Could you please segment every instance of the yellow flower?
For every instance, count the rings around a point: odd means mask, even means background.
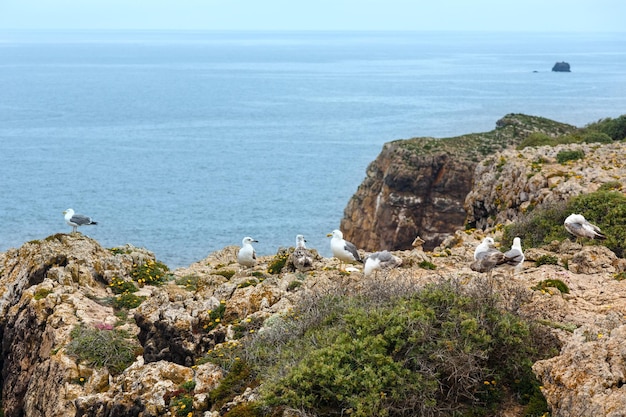
[[[601,334],[600,332],[598,335],[598,338],[602,338],[603,336],[602,332]]]
[[[183,403],[180,407],[181,410],[186,408],[186,405],[184,404]]]
[[[220,321],[219,317],[218,319],[217,317],[215,320],[216,323],[219,323]]]

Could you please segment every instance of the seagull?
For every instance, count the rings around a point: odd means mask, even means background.
[[[76,233],[79,226],[88,225],[97,225],[98,223],[94,221],[89,217],[81,214],[75,214],[74,209],[69,208],[63,212],[65,220],[68,225],[72,226],[72,233]]]
[[[242,246],[238,252],[237,260],[240,265],[247,267],[252,267],[256,265],[256,254],[254,249],[252,245],[253,242],[259,242],[251,237],[244,237],[242,241]]]
[[[603,240],[607,238],[601,231],[598,227],[588,222],[582,215],[578,214],[571,214],[565,219],[564,226],[567,231],[576,237],[576,239],[581,238],[598,239]]]
[[[504,254],[495,248],[495,243],[492,237],[487,237],[476,247],[474,254],[474,262],[469,266],[472,270],[483,273],[488,272],[491,276],[491,271],[498,265],[505,263],[506,259]]]
[[[306,241],[303,235],[296,235],[296,246],[294,251],[292,254],[292,262],[295,268],[299,271],[303,271],[307,270],[311,268],[313,263],[313,256],[310,251],[306,247]]]
[[[365,258],[364,269],[364,276],[366,277],[370,276],[373,271],[376,274],[378,270],[385,269],[390,269],[398,266],[402,264],[402,259],[393,255],[389,251],[386,250],[378,252],[375,252],[369,255]]]
[[[521,245],[521,239],[518,237],[514,237],[512,246],[510,250],[504,253],[506,260],[506,264],[512,267],[512,274],[521,269],[525,258]]]
[[[343,270],[343,262],[347,262],[352,263],[357,262],[364,263],[355,245],[343,239],[343,233],[339,230],[335,229],[334,231],[326,236],[332,237],[330,244],[332,253],[335,258],[339,259],[340,263],[340,270]]]
[[[487,237],[483,239],[483,241],[475,248],[474,255],[474,260],[478,260],[480,254],[488,251],[491,246],[495,247],[495,243],[494,239],[490,237]]]

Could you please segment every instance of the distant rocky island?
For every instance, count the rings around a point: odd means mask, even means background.
[[[624,221],[610,222],[615,213],[606,214],[608,240],[602,245],[568,238],[553,208],[584,195],[621,202],[626,190],[625,117],[581,128],[533,116],[510,114],[497,121],[494,131],[444,139],[418,138],[389,142],[367,169],[367,176],[347,206],[341,226],[347,239],[358,245],[363,255],[386,248],[402,259],[402,266],[365,278],[361,272],[340,272],[338,260],[315,255],[310,271],[297,271],[290,258],[293,248],[282,248],[273,256],[261,257],[256,266],[245,268],[237,264],[237,247],[226,247],[189,266],[171,271],[147,249],[127,245],[110,249],[79,233],[47,236],[0,254],[0,312],[2,411],[8,417],[78,416],[109,417],[328,416],[342,414],[369,415],[410,416],[423,411],[442,416],[487,409],[495,415],[618,416],[626,409],[624,346],[626,337],[626,271]],[[475,246],[489,235],[506,248],[509,231],[545,232],[549,243],[533,243],[531,233],[522,240],[526,261],[520,273],[497,269],[491,278],[469,269]],[[448,369],[421,368],[425,378],[449,372],[444,382],[430,382],[413,391],[389,381],[372,395],[363,392],[371,384],[384,382],[385,372],[400,372],[406,378],[419,372],[402,373],[397,364],[411,365],[414,355],[429,343],[439,349],[424,356],[424,361],[450,354],[459,362],[444,360]],[[533,323],[542,356],[527,364],[528,358],[518,358],[512,369],[528,369],[523,385],[482,369],[523,342],[526,322]],[[488,335],[478,319],[451,307],[450,291],[483,296],[502,312],[492,316],[496,333]],[[403,335],[411,327],[420,338],[430,333],[422,319],[439,317],[445,314],[461,314],[453,334],[466,334],[466,341],[422,339],[417,350]],[[416,299],[440,302],[438,311],[407,309],[406,297],[442,283],[447,291]],[[323,327],[347,322],[368,329],[348,334]],[[484,345],[479,352],[467,350],[494,337],[512,344],[508,347]],[[357,306],[368,296],[375,304],[361,317]],[[545,209],[544,223],[533,225],[531,215]],[[301,360],[296,353],[317,346]],[[315,343],[297,341],[308,334]],[[472,297],[464,299],[464,308],[470,308]],[[323,345],[332,334],[335,344]],[[337,307],[336,300],[353,300]],[[266,364],[259,370],[248,364]],[[292,385],[277,385],[282,378]]]
[[[570,68],[570,64],[566,62],[556,62],[552,68],[553,73],[554,72],[571,72]]]

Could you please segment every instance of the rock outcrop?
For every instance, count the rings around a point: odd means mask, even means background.
[[[556,62],[552,68],[553,73],[554,72],[571,72],[570,68],[570,64],[566,62]]]
[[[475,167],[472,190],[468,193],[464,205],[467,215],[467,223],[474,227],[483,229],[513,221],[533,207],[566,200],[581,193],[597,191],[603,184],[619,182],[626,185],[626,163],[623,158],[626,153],[626,143],[616,142],[609,144],[575,144],[526,148],[520,151],[514,150],[506,150],[486,159]],[[581,158],[558,163],[558,155],[562,152],[578,152]]]
[[[490,132],[447,139],[417,138],[386,143],[381,153],[368,167],[365,179],[347,205],[340,227],[347,240],[368,251],[409,249],[417,235],[424,240],[424,249],[430,250],[437,246],[448,236],[463,227],[466,217],[464,206],[466,196],[472,189],[473,173],[477,165],[484,157],[516,145],[533,132],[544,132],[553,135],[571,132],[575,127],[553,122],[543,118],[512,114],[504,117],[496,123],[496,129]]]

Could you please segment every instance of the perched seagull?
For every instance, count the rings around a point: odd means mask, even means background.
[[[474,254],[474,262],[469,266],[472,270],[483,273],[488,272],[490,277],[493,269],[497,266],[506,262],[505,255],[496,248],[494,240],[488,236],[476,247]]]
[[[359,254],[357,249],[355,245],[343,239],[343,235],[341,231],[336,229],[331,233],[326,236],[332,237],[330,244],[331,249],[333,256],[340,260],[340,270],[343,270],[343,262],[347,262],[351,263],[358,262],[363,263],[363,261]]]
[[[75,214],[74,209],[69,208],[63,212],[65,220],[68,225],[72,226],[72,233],[77,232],[77,227],[85,225],[97,225],[97,222],[92,220],[90,217],[83,215],[79,214]]]
[[[601,231],[598,227],[588,222],[582,215],[578,214],[571,214],[565,219],[564,226],[567,231],[578,238],[600,239],[601,240],[606,239],[606,237]]]
[[[525,258],[521,245],[521,240],[519,237],[515,237],[512,246],[510,250],[504,253],[506,260],[506,264],[512,267],[512,274],[521,269]]]
[[[258,243],[258,241],[250,237],[244,237],[242,241],[242,246],[238,252],[237,260],[240,265],[247,267],[252,267],[256,265],[256,254],[254,249],[252,245],[253,241]]]
[[[369,255],[365,258],[364,269],[364,276],[366,277],[370,276],[373,272],[376,274],[378,270],[386,269],[390,269],[402,265],[402,259],[393,255],[389,251],[385,250],[379,252],[375,252]]]
[[[495,243],[494,239],[490,237],[487,237],[483,239],[483,241],[475,248],[474,255],[474,260],[478,260],[479,256],[480,255],[486,253],[489,249],[491,247],[495,248]]]
[[[299,271],[303,271],[307,270],[311,268],[313,264],[313,256],[310,251],[306,247],[306,241],[303,235],[296,235],[296,246],[294,251],[292,255],[292,262],[295,268]]]

